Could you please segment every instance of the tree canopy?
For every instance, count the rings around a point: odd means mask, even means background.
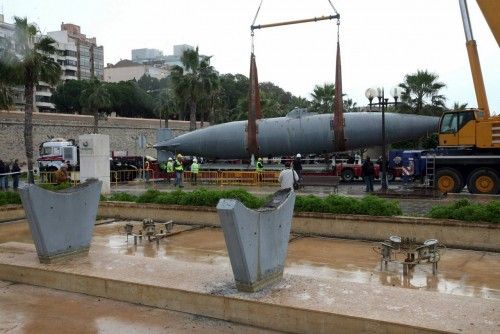
[[[401,109],[404,112],[431,115],[440,115],[446,108],[445,103],[446,99],[444,95],[440,94],[440,90],[447,86],[443,83],[438,81],[439,76],[426,70],[417,70],[417,72],[405,75],[404,81],[398,85],[403,89],[401,100],[402,104]]]

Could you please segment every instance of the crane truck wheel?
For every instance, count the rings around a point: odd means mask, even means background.
[[[353,171],[354,170],[349,169],[345,169],[341,172],[341,176],[342,180],[347,181],[345,182],[350,182],[354,180],[355,175]]]
[[[455,193],[460,192],[463,187],[463,182],[461,174],[456,170],[452,168],[442,168],[437,171],[436,176],[436,182],[437,188],[440,192],[445,193]]]
[[[472,172],[468,180],[467,186],[470,193],[485,194],[497,194],[500,190],[500,178],[496,172],[492,169],[486,168],[477,169]]]

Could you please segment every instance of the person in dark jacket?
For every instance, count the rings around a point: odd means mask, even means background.
[[[366,188],[365,192],[373,192],[374,190],[373,186],[375,170],[374,165],[371,161],[369,156],[368,156],[362,166],[362,176],[365,182]]]
[[[19,184],[20,170],[21,172],[18,162],[17,158],[13,163],[12,170],[13,175],[12,173],[13,182],[13,189],[16,190],[18,189]]]
[[[4,166],[4,173],[6,174],[4,178],[4,188],[7,192],[9,188],[9,175],[8,175],[10,172],[10,165],[9,163],[5,163]]]
[[[298,153],[293,161],[293,171],[294,169],[297,174],[300,181],[302,178],[301,173],[302,175],[302,166],[301,155],[302,154]]]

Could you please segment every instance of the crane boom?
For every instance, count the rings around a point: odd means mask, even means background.
[[[484,119],[488,119],[490,116],[487,98],[478,54],[476,42],[473,37],[466,0],[459,0],[460,9],[463,23],[466,40],[466,46],[473,80],[476,96],[478,107],[480,110],[484,112]]]
[[[496,0],[477,0],[477,3],[483,14],[487,23],[499,46],[500,46],[500,1]]]

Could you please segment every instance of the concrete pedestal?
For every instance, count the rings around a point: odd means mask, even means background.
[[[288,190],[280,190],[274,194],[271,201],[257,210],[248,209],[239,201],[232,199],[220,199],[217,208],[234,276],[238,291],[255,292],[275,282],[281,280],[286,256],[295,200],[295,193]]]
[[[71,254],[87,252],[89,248],[98,207],[102,182],[95,179],[91,179],[75,187],[55,192],[43,189],[35,185],[30,185],[21,189],[21,197],[32,236],[40,262],[48,263],[56,258]]]
[[[101,192],[104,194],[110,194],[110,153],[109,136],[100,134],[89,134],[85,135],[79,136],[80,160],[80,181],[84,183],[87,179],[94,178],[102,181],[102,185]]]

